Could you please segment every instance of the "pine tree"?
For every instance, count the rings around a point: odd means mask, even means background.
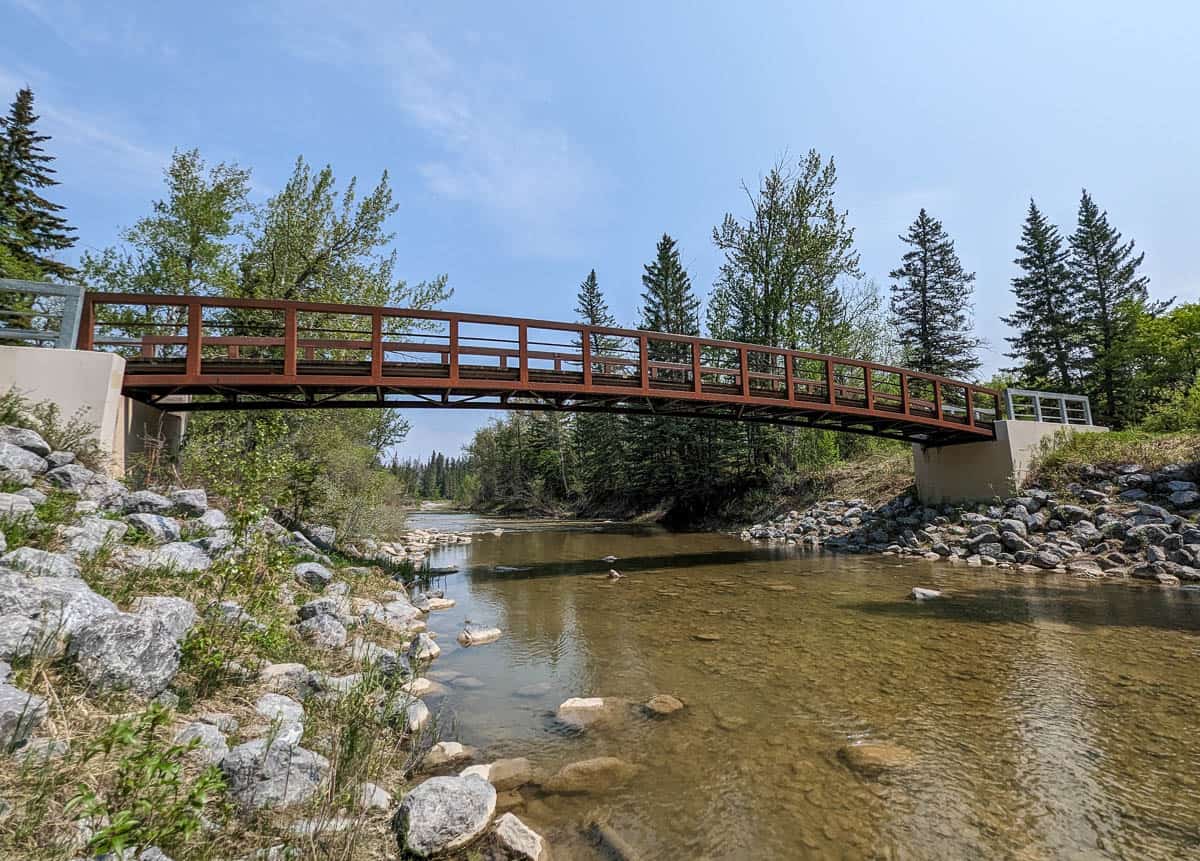
[[[1068,262],[1070,254],[1056,226],[1049,223],[1031,199],[1015,262],[1023,273],[1012,280],[1012,290],[1018,306],[1011,316],[1002,318],[1002,322],[1018,331],[1016,336],[1005,338],[1013,347],[1008,357],[1019,360],[1018,366],[1008,369],[1018,374],[1023,383],[1033,388],[1052,387],[1063,392],[1072,392],[1078,361],[1079,339],[1075,284]]]
[[[58,184],[54,178],[53,157],[46,154],[43,145],[51,136],[37,133],[35,126],[39,118],[33,111],[33,92],[27,86],[18,92],[6,117],[0,117],[0,210],[10,222],[0,234],[6,246],[6,256],[27,267],[31,265],[42,273],[62,279],[74,278],[75,269],[49,256],[74,246],[74,231],[59,214],[64,208],[42,196],[41,191]]]
[[[970,309],[975,275],[965,271],[941,222],[932,218],[923,207],[906,234],[899,238],[911,248],[903,254],[901,266],[889,274],[893,280],[891,306],[893,324],[899,328],[899,339],[906,364],[914,370],[959,378],[972,376],[981,364],[975,354],[980,342],[971,335]]]
[[[1076,230],[1070,238],[1070,268],[1080,290],[1080,316],[1088,354],[1084,361],[1084,387],[1095,401],[1103,421],[1119,425],[1130,419],[1131,407],[1128,395],[1127,343],[1131,336],[1136,312],[1157,314],[1165,305],[1149,303],[1148,277],[1136,274],[1145,255],[1134,254],[1135,242],[1121,243],[1121,234],[1110,226],[1106,211],[1101,211],[1085,189],[1081,196]]]

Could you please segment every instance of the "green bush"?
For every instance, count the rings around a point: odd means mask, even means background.
[[[185,778],[184,759],[199,741],[176,745],[161,739],[171,720],[171,713],[161,705],[152,702],[143,712],[116,720],[85,747],[81,765],[100,766],[95,784],[82,783],[66,808],[79,821],[85,821],[92,831],[85,848],[88,855],[120,854],[132,846],[156,846],[168,852],[188,841],[201,827],[203,810],[225,786],[219,769],[211,765],[194,778]]]
[[[104,466],[105,457],[98,444],[96,426],[87,420],[83,409],[64,419],[58,405],[50,401],[32,402],[15,386],[0,395],[0,424],[17,426],[33,430],[43,437],[53,450],[73,452],[79,462],[92,469],[99,470]]]

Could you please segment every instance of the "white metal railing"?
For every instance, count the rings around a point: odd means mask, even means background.
[[[1067,424],[1092,425],[1092,419],[1089,398],[1085,396],[1010,388],[1005,390],[1006,411],[1010,420],[1027,420]]]
[[[0,279],[0,341],[23,341],[65,349],[75,349],[85,289],[82,285]],[[27,302],[19,301],[19,297],[30,297]]]

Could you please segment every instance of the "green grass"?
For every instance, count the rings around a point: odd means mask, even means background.
[[[1113,467],[1125,464],[1140,464],[1145,470],[1158,470],[1170,464],[1192,464],[1200,462],[1200,432],[1154,433],[1136,430],[1101,433],[1074,433],[1038,458],[1032,472],[1033,479],[1042,486],[1058,488],[1078,479],[1081,470],[1086,466]]]

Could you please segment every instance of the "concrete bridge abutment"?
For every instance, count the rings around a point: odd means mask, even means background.
[[[165,411],[121,395],[126,363],[124,357],[104,352],[32,347],[0,346],[0,394],[14,387],[32,402],[48,401],[57,404],[64,421],[75,415],[95,427],[96,440],[106,458],[108,471],[115,476],[123,475],[132,458],[163,441],[169,453],[177,452],[186,424],[185,415]]]
[[[913,456],[918,496],[926,504],[952,503],[1011,497],[1023,487],[1035,459],[1072,434],[1108,431],[1106,427],[1048,422],[1006,420],[995,422],[996,440],[926,448],[919,444],[913,444]]]

